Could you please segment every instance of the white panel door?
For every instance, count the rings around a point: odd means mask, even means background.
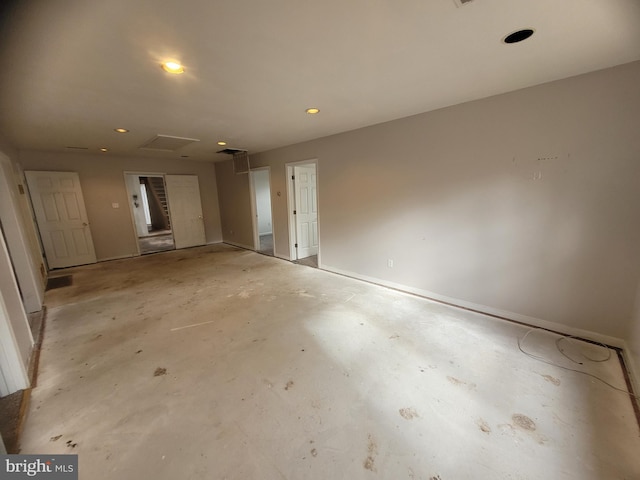
[[[74,172],[25,171],[25,173],[38,227],[49,267],[54,268],[61,268],[92,263],[96,263],[96,257],[78,174]]]
[[[171,219],[171,225],[176,249],[206,244],[204,225],[198,179],[196,175],[166,175],[165,179]]]
[[[297,258],[299,259],[318,254],[318,226],[316,173],[316,169],[315,165],[305,165],[294,167],[294,176],[296,212],[297,254]]]

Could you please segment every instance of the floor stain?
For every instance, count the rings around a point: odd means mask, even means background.
[[[54,442],[60,439],[63,435],[58,435],[53,437],[52,438],[51,436],[50,441]]]
[[[290,380],[285,384],[287,385],[283,388],[286,390],[289,390],[292,386],[293,388],[294,382],[291,380]]]
[[[441,480],[441,477],[438,475],[430,477],[430,479],[428,480]]]
[[[414,418],[419,417],[419,415],[416,410],[412,407],[406,407],[408,408],[403,408],[399,409],[399,412],[401,416],[407,420],[410,420]]]
[[[561,383],[560,379],[557,378],[550,375],[544,374],[546,375],[541,375],[545,380],[549,382],[555,384],[553,385],[559,386]]]
[[[74,441],[70,440],[66,442],[67,447],[72,448],[72,449],[76,447],[77,445],[77,443],[73,443],[73,442]]]
[[[447,380],[454,385],[462,386],[466,386],[470,389],[475,389],[477,384],[473,383],[468,383],[457,378],[451,376],[447,376]]]
[[[490,427],[484,419],[480,418],[476,422],[480,430],[485,433],[491,433],[491,429]]]
[[[318,453],[317,450],[318,449],[313,448],[310,452],[313,457],[316,457]]]
[[[378,452],[377,447],[375,440],[371,434],[369,434],[368,437],[367,451],[368,455],[366,459],[364,460],[363,465],[364,468],[373,472],[377,472],[375,465],[375,458]]]
[[[545,445],[550,439],[537,431],[537,427],[534,421],[526,415],[520,414],[515,414],[511,416],[513,424],[503,424],[499,425],[500,429],[505,433],[513,437],[516,437],[517,430],[524,431],[540,445]]]
[[[167,374],[167,369],[165,368],[159,367],[155,370],[154,375],[155,377],[165,375]]]
[[[536,431],[536,426],[535,422],[525,415],[519,414],[512,415],[512,420],[515,425],[525,430],[530,431]]]

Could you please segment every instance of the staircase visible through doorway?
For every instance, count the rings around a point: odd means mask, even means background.
[[[167,198],[164,183],[163,177],[147,177],[148,186],[151,194],[156,198],[162,209],[166,224],[166,228],[169,229],[171,228],[168,208]]]

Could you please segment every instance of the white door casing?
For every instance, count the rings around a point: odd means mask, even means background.
[[[294,166],[294,180],[296,220],[296,230],[297,256],[298,259],[304,258],[318,254],[318,221],[317,198],[316,164]]]
[[[254,248],[257,252],[261,250],[260,235],[273,234],[272,219],[272,210],[270,194],[270,171],[269,167],[262,167],[253,169],[249,172],[250,178],[250,186],[251,206],[253,222]]]
[[[50,268],[61,268],[92,263],[96,263],[96,256],[78,173],[72,172],[26,171],[25,174],[39,231],[47,259]]]
[[[0,280],[0,398],[29,386],[28,365],[34,343],[20,296],[17,283],[13,274],[11,261],[4,239],[4,235],[0,232]]]
[[[191,247],[206,244],[206,239],[198,179],[197,175],[165,175],[165,179],[173,234],[176,249]]]

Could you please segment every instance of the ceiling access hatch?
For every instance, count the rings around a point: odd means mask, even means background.
[[[201,140],[190,138],[165,135],[159,134],[138,148],[148,150],[175,151],[189,144],[200,141]]]
[[[216,153],[222,153],[232,155],[233,161],[234,173],[239,174],[244,174],[249,172],[250,168],[249,160],[248,151],[243,149],[227,148],[220,150]]]

